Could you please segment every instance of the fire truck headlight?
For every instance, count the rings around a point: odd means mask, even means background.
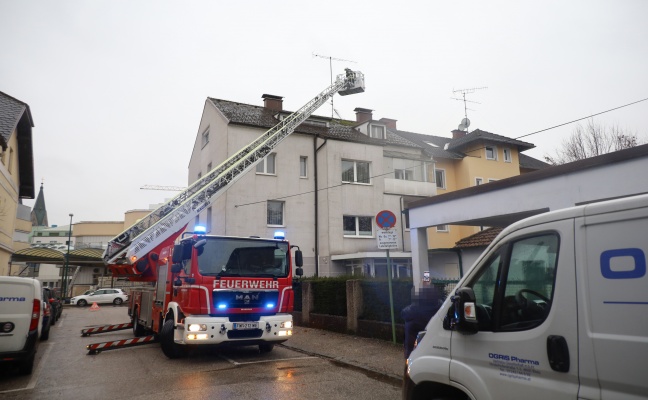
[[[293,326],[293,325],[292,321],[287,321],[282,323],[281,324],[281,328],[292,328]]]
[[[191,332],[206,331],[207,329],[207,325],[205,324],[190,324],[188,328],[189,331]]]

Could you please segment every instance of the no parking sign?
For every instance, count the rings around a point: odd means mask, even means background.
[[[394,227],[396,223],[396,216],[390,210],[382,210],[376,216],[376,224],[381,229],[377,231],[378,248],[387,250],[392,249],[398,249],[398,235],[397,231]]]

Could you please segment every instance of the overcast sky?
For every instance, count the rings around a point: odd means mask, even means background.
[[[350,66],[366,75],[366,93],[335,98],[335,108],[344,119],[355,119],[354,107],[374,109],[374,118],[398,119],[398,129],[447,137],[464,117],[463,102],[451,99],[462,96],[454,90],[487,87],[467,95],[471,127],[510,137],[517,137],[648,97],[648,0],[492,1],[262,1],[58,1],[0,0],[0,90],[30,105],[34,121],[33,140],[36,189],[43,180],[49,224],[66,225],[72,212],[76,221],[120,221],[127,210],[147,208],[175,193],[140,189],[142,185],[186,186],[188,165],[205,101],[207,96],[262,106],[262,93],[284,96],[284,109],[296,110],[328,86],[330,80],[329,61],[312,53],[356,62],[333,61],[334,75]],[[648,139],[648,101],[595,117],[595,122],[614,125]],[[573,130],[574,124],[521,139],[538,146],[525,154],[541,159],[551,153]],[[331,116],[330,105],[325,105],[315,114]]]

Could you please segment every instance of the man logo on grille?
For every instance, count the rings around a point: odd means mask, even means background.
[[[259,294],[253,295],[248,294],[242,295],[244,294],[239,294],[237,295],[236,296],[236,300],[239,301],[243,301],[244,304],[250,304],[251,301],[258,301],[259,299]]]

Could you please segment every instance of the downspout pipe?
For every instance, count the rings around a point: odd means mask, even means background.
[[[319,150],[327,143],[327,139],[324,139],[324,141],[318,148],[317,143],[318,135],[315,135],[313,139],[314,169],[314,225],[315,235],[314,239],[315,257],[315,277],[319,277],[319,218],[318,203],[319,199],[318,194],[318,160],[317,155]]]

